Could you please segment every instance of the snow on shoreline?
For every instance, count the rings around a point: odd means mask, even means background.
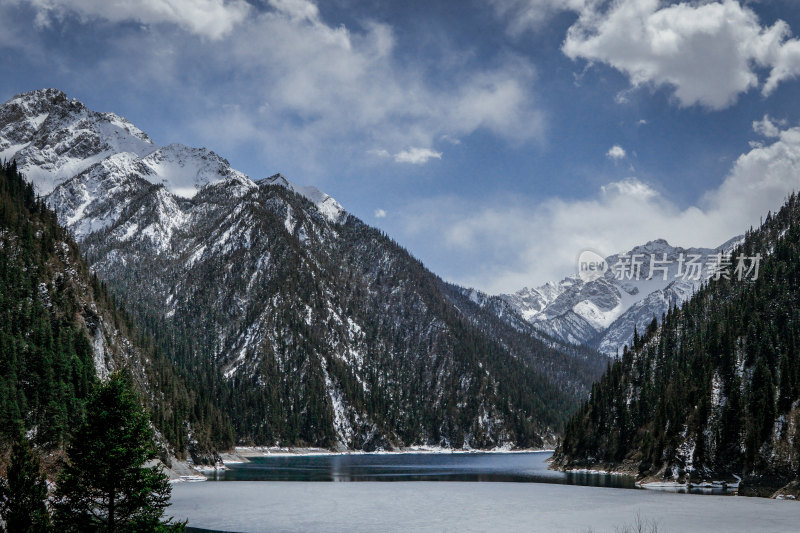
[[[513,449],[505,447],[499,447],[491,449],[459,449],[425,446],[412,446],[394,450],[379,450],[368,452],[361,450],[347,450],[339,451],[320,448],[263,447],[236,447],[234,452],[220,454],[224,464],[233,464],[247,462],[248,458],[263,457],[310,456],[359,455],[394,455],[417,454],[477,454],[500,453],[504,454],[523,453],[552,453],[554,449]]]
[[[166,468],[170,478],[170,483],[198,482],[207,480],[209,475],[221,470],[228,470],[227,465],[242,464],[249,462],[252,458],[275,457],[299,457],[361,455],[400,455],[423,454],[507,454],[530,453],[553,453],[553,449],[513,449],[500,447],[486,450],[478,449],[455,449],[439,447],[419,446],[406,447],[399,450],[378,450],[371,452],[359,450],[348,450],[338,451],[321,448],[265,447],[252,446],[254,447],[235,447],[233,452],[225,452],[220,454],[221,463],[215,466],[191,465],[185,462],[173,461],[173,468]],[[179,463],[181,468],[175,469],[175,464]]]
[[[635,484],[644,489],[668,491],[678,491],[694,489],[722,489],[733,492],[738,491],[741,480],[741,477],[733,475],[737,481],[732,481],[706,480],[698,482],[662,481],[639,481]]]
[[[582,474],[591,474],[602,475],[619,476],[632,477],[630,473],[619,471],[596,469],[569,469],[563,471],[567,473]]]
[[[671,480],[654,480],[653,478],[634,481],[636,486],[645,489],[672,492],[685,491],[694,489],[723,490],[730,492],[734,492],[738,491],[742,477],[734,475],[736,481],[718,480],[705,480],[694,482]],[[624,470],[602,469],[574,468],[562,470],[567,473],[603,475],[625,477],[637,477],[632,473]]]

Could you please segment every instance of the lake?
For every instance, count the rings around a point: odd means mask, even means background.
[[[623,488],[636,488],[632,477],[602,474],[549,471],[547,460],[552,456],[552,452],[532,452],[527,453],[435,453],[316,455],[299,455],[251,458],[249,463],[236,463],[229,465],[230,470],[216,473],[211,479],[218,481],[319,481],[342,482],[385,481],[522,482],[550,483]]]
[[[189,521],[190,526],[220,531],[249,532],[441,531],[610,532],[634,522],[637,514],[659,524],[661,533],[670,531],[783,532],[796,531],[800,516],[800,503],[719,495],[688,495],[634,488],[633,479],[622,476],[554,472],[546,469],[550,452],[496,454],[403,454],[303,455],[257,458],[248,463],[232,464],[229,471],[219,473],[215,481],[173,485],[173,503],[167,514]]]

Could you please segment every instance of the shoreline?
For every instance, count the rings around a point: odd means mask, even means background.
[[[316,456],[357,455],[395,455],[418,454],[505,454],[528,453],[553,453],[554,449],[542,448],[519,449],[505,448],[479,449],[447,448],[423,446],[404,447],[394,450],[377,450],[368,452],[361,450],[333,450],[322,448],[306,447],[272,447],[248,446],[246,447],[235,447],[233,451],[224,452],[219,454],[223,464],[234,464],[248,462],[250,458],[269,457]]]
[[[796,480],[785,483],[762,485],[733,474],[729,478],[725,477],[691,480],[666,479],[657,475],[641,477],[637,475],[633,464],[600,464],[595,468],[570,468],[559,466],[555,466],[551,465],[551,469],[567,473],[586,474],[599,474],[631,477],[638,488],[654,491],[677,493],[711,493],[715,491],[721,491],[724,496],[738,496],[784,500],[800,500],[800,481]]]
[[[170,477],[170,483],[193,483],[207,481],[209,475],[222,470],[228,470],[228,465],[248,463],[255,458],[276,457],[313,457],[357,455],[400,455],[423,454],[439,455],[452,454],[510,454],[533,453],[554,453],[553,449],[542,448],[528,449],[497,448],[487,449],[458,449],[422,446],[416,446],[406,447],[395,450],[379,450],[368,452],[361,450],[334,450],[312,447],[280,447],[245,446],[235,447],[233,451],[219,453],[220,462],[216,465],[197,465],[182,461],[173,460],[173,466],[166,469]]]

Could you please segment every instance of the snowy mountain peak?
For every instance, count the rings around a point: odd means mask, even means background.
[[[312,186],[300,186],[291,182],[281,174],[279,173],[258,181],[259,186],[282,186],[306,198],[314,204],[322,215],[329,221],[335,223],[341,222],[345,218],[347,214],[346,210],[333,198],[327,194]]]
[[[44,89],[18,95],[0,106],[0,159],[14,159],[23,173],[33,182],[41,194],[47,194],[62,182],[115,153],[129,152],[144,156],[157,148],[147,135],[126,120],[112,113],[99,113],[89,110],[77,100],[70,100],[63,92],[53,89]]]
[[[109,112],[94,112],[86,108],[86,106],[75,98],[71,99],[61,90],[52,88],[36,90],[16,95],[2,106],[4,111],[8,110],[13,114],[18,114],[16,122],[21,122],[20,118],[24,117],[34,124],[37,129],[43,125],[45,118],[63,119],[70,116],[93,119],[110,124],[123,132],[140,140],[152,145],[152,141],[146,134],[124,118]]]
[[[643,245],[636,246],[625,255],[637,254],[670,253],[674,252],[676,248],[672,246],[664,239],[656,239],[647,242]]]
[[[292,188],[292,185],[280,172],[269,177],[261,179],[257,183],[260,185],[269,186],[273,185],[282,186],[288,188]]]
[[[605,257],[608,268],[601,278],[586,282],[576,275],[569,276],[558,283],[550,282],[534,289],[524,288],[514,294],[499,295],[527,320],[552,336],[568,342],[590,345],[609,355],[615,354],[632,339],[634,327],[642,329],[655,317],[660,317],[671,305],[678,305],[687,299],[711,273],[704,266],[716,254],[730,250],[741,241],[741,237],[736,237],[716,248],[684,248],[673,246],[663,239],[656,239],[634,247],[629,251]],[[696,279],[681,276],[681,256],[684,260],[690,256],[698,258],[703,267]]]
[[[76,99],[70,100],[63,91],[53,88],[46,88],[18,94],[8,101],[5,105],[14,108],[23,113],[29,116],[36,116],[44,113],[48,113],[57,108],[63,109],[81,110],[85,110],[85,106]]]
[[[257,186],[246,174],[232,168],[227,160],[208,148],[195,148],[176,143],[161,147],[154,144],[146,134],[127,120],[113,113],[96,112],[57,89],[42,89],[17,95],[0,106],[0,159],[15,160],[22,173],[32,181],[41,195],[48,195],[63,183],[100,165],[69,190],[68,195],[79,194],[82,206],[97,199],[85,196],[91,192],[117,186],[119,178],[134,175],[151,183],[164,186],[167,191],[179,197],[191,198],[206,187],[218,185],[228,194],[240,197]],[[307,198],[329,222],[341,222],[347,212],[336,200],[316,188],[295,185],[279,173],[260,181],[258,185],[276,185],[283,186]],[[112,180],[106,187],[95,183],[101,177]],[[100,222],[95,220],[83,229],[88,232]]]
[[[248,186],[248,182],[252,183],[246,175],[232,168],[227,160],[221,157],[214,152],[205,148],[192,148],[179,143],[174,143],[157,150],[143,158],[142,162],[150,172],[148,179],[154,182],[162,183],[169,191],[178,196],[189,198],[194,196],[203,187],[210,184],[231,179]]]

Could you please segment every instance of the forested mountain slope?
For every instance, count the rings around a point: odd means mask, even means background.
[[[460,447],[541,446],[550,441],[600,368],[569,376],[570,387],[561,387],[561,367],[551,367],[542,356],[555,351],[528,334],[525,359],[472,324],[448,298],[443,283],[393,241],[348,214],[330,221],[307,198],[267,179],[256,186],[237,181],[224,181],[203,189],[190,201],[179,201],[159,186],[148,186],[106,230],[87,236],[82,243],[94,267],[139,314],[185,374],[197,377],[199,388],[213,391],[233,420],[240,443],[312,445],[362,449],[420,444]],[[179,219],[185,222],[156,237],[129,228],[162,228]],[[566,364],[589,365],[564,354]],[[63,187],[77,184],[81,176]]]
[[[462,298],[391,239],[346,212],[334,199],[314,188],[296,186],[278,174],[255,182],[210,150],[179,145],[155,146],[144,133],[116,115],[95,113],[55,90],[21,94],[0,107],[0,148],[46,186],[57,184],[46,200],[75,237],[95,271],[151,335],[194,390],[202,391],[231,418],[237,442],[266,445],[312,445],[365,450],[418,444],[481,448],[549,445],[605,364],[595,352],[570,349],[524,330],[486,327],[487,315],[459,303]]]
[[[762,227],[748,232],[742,245],[733,252],[731,279],[712,280],[680,309],[670,309],[661,327],[653,324],[592,389],[591,398],[572,419],[556,455],[556,464],[562,467],[585,467],[599,465],[631,468],[640,475],[679,480],[743,477],[750,492],[777,488],[797,478],[800,471],[800,230],[800,202],[794,193],[778,213],[767,217]],[[747,257],[763,256],[756,280],[752,273],[741,281],[733,273],[740,253]]]
[[[36,445],[46,449],[61,448],[82,419],[85,399],[98,380],[116,369],[130,372],[152,416],[166,452],[182,457],[189,451],[199,460],[215,447],[230,447],[230,438],[222,438],[231,427],[208,401],[187,388],[168,362],[146,337],[137,334],[128,317],[117,309],[104,285],[92,274],[66,230],[58,224],[56,216],[34,193],[33,187],[17,172],[15,163],[0,166],[0,441],[14,440],[20,430],[25,431]],[[219,436],[213,443],[211,434]]]

